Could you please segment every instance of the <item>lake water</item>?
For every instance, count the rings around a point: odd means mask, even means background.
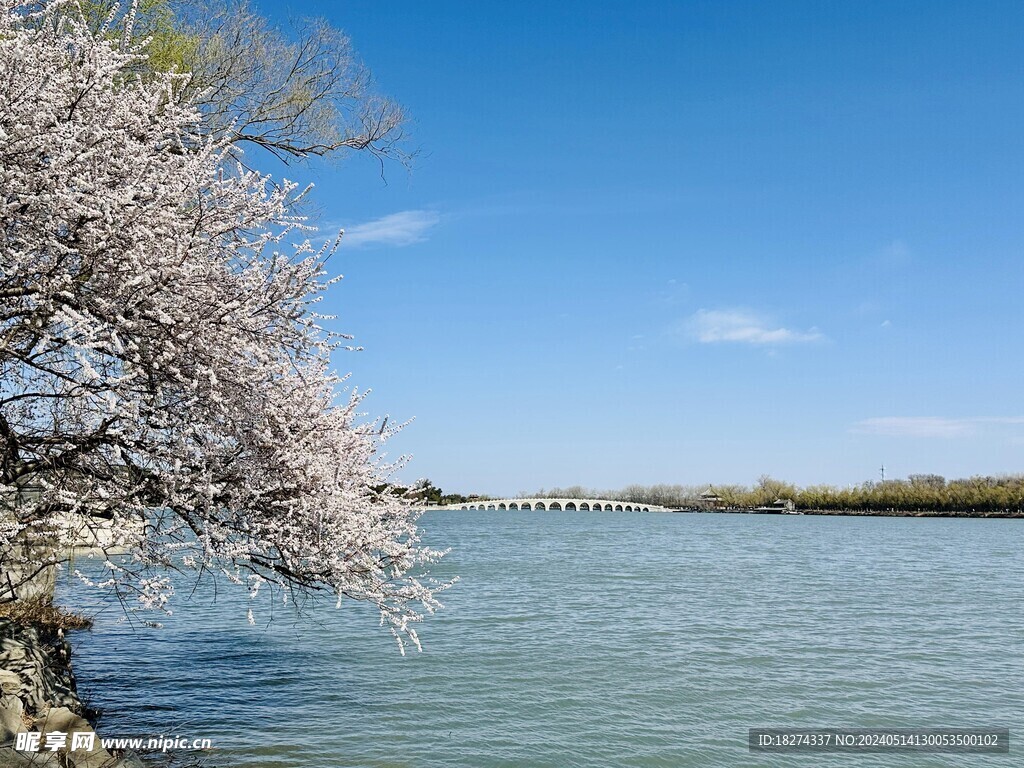
[[[118,624],[116,609],[100,612],[94,631],[76,634],[74,663],[83,695],[104,711],[100,733],[129,736],[176,735],[213,739],[216,750],[202,758],[211,768],[364,766],[375,768],[570,766],[907,766],[1021,765],[1019,738],[1024,738],[1024,521],[677,514],[537,512],[430,512],[421,519],[430,543],[454,548],[436,575],[458,574],[462,581],[444,595],[446,609],[421,626],[425,651],[402,656],[371,610],[353,604],[316,611],[313,622],[296,620],[288,610],[258,611],[256,627],[247,625],[245,600],[204,588],[189,602],[179,593],[176,613],[159,630]],[[1010,755],[778,755],[748,752],[747,728],[772,727],[1010,727]],[[83,600],[80,587],[66,586],[66,600]]]

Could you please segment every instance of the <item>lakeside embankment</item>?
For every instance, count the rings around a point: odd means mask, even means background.
[[[875,510],[867,509],[860,510],[840,509],[798,509],[791,513],[759,509],[722,509],[714,510],[694,508],[680,511],[697,513],[778,515],[783,514],[830,516],[885,517],[951,518],[972,518],[976,519],[991,518],[1008,519],[1006,518],[1024,519],[1024,510],[985,511],[965,510],[945,510],[941,511],[929,510],[879,509]]]
[[[71,662],[71,647],[61,627],[45,623],[29,624],[0,617],[0,766],[14,768],[26,767],[45,768],[141,768],[142,763],[134,756],[116,755],[102,748],[94,723],[96,715],[79,698]],[[60,744],[60,751],[47,747]]]
[[[944,510],[902,509],[895,508],[879,509],[805,508],[783,506],[714,508],[698,506],[659,507],[652,505],[619,505],[613,509],[604,509],[596,506],[592,509],[575,507],[567,509],[563,506],[551,507],[518,506],[512,507],[506,505],[499,507],[489,502],[476,502],[472,505],[428,506],[424,511],[461,511],[472,512],[481,511],[504,512],[508,511],[557,512],[567,511],[575,513],[602,512],[650,512],[654,513],[744,515],[815,516],[888,517],[1006,519],[1024,519],[1024,510],[1017,509],[995,510],[954,509]]]
[[[138,758],[105,749],[95,729],[98,713],[87,706],[79,697],[71,660],[72,648],[66,636],[69,631],[87,630],[93,625],[90,619],[55,606],[56,567],[36,565],[49,559],[50,550],[47,544],[22,544],[21,561],[5,563],[0,578],[7,588],[0,590],[0,768],[19,768],[23,766],[65,768],[142,768]],[[79,536],[86,545],[96,544],[100,532],[89,537]]]
[[[961,510],[938,511],[932,510],[902,510],[896,509],[878,510],[812,509],[810,510],[800,510],[800,514],[809,515],[886,517],[917,517],[940,518],[1024,518],[1024,511],[1020,510],[990,511]]]

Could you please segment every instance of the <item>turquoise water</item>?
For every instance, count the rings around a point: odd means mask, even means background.
[[[312,621],[298,620],[287,610],[257,612],[257,627],[247,625],[244,600],[204,588],[188,603],[184,592],[162,630],[118,624],[116,610],[100,612],[95,630],[75,636],[75,669],[89,702],[105,710],[99,729],[106,735],[176,735],[213,739],[216,749],[203,757],[209,766],[369,767],[626,766],[1009,766],[1022,764],[1017,739],[1024,736],[1024,559],[1021,549],[1024,521],[620,513],[432,512],[422,519],[431,543],[453,547],[437,574],[460,574],[461,582],[445,594],[446,609],[421,627],[425,651],[402,657],[371,611],[352,604],[316,611]],[[1011,728],[1010,755],[772,755],[747,752],[748,727],[1000,727]],[[71,586],[68,600],[81,600],[80,590]]]

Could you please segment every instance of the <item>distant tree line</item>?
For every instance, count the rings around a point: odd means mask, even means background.
[[[629,485],[617,490],[599,489],[581,486],[541,488],[533,492],[519,492],[518,497],[598,499],[655,505],[676,509],[716,508],[741,510],[768,506],[777,500],[792,500],[798,510],[822,510],[846,512],[1024,514],[1024,475],[982,476],[947,481],[943,476],[932,474],[912,474],[908,478],[865,483],[847,487],[817,485],[802,487],[764,475],[752,486],[733,484],[715,485],[711,484],[689,485],[677,484]],[[428,479],[421,479],[409,487],[391,487],[390,491],[415,501],[435,505],[458,504],[489,499],[487,495],[449,493],[436,486]]]
[[[831,509],[853,511],[938,512],[1021,513],[1024,509],[1024,476],[982,476],[946,481],[941,475],[910,475],[906,480],[889,480],[882,482],[871,482],[845,489],[828,486],[813,486],[801,490],[794,499],[799,509]]]
[[[522,493],[521,496],[544,498],[562,498],[601,499],[670,507],[684,507],[696,504],[699,500],[701,492],[708,486],[695,486],[662,484],[647,486],[633,484],[618,490],[602,490],[580,486],[543,488],[533,493]]]
[[[379,486],[378,492],[388,491],[414,502],[432,505],[460,504],[472,501],[487,500],[488,496],[475,494],[465,495],[454,493],[446,493],[440,488],[436,486],[427,477],[417,481],[410,487],[394,486]]]
[[[797,509],[859,512],[986,513],[1024,513],[1024,475],[982,476],[947,481],[943,476],[932,474],[912,474],[908,478],[865,483],[844,488],[826,485],[802,487],[764,475],[753,486],[733,485],[630,485],[618,490],[601,490],[577,486],[541,489],[530,495],[541,497],[572,498],[596,498],[657,505],[673,508],[690,508],[711,507],[729,509],[747,509],[770,505],[777,500],[793,500]],[[718,497],[709,502],[708,496]]]

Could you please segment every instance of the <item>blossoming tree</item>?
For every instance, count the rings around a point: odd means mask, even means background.
[[[304,192],[243,167],[224,139],[211,138],[193,101],[180,98],[186,74],[137,77],[140,49],[89,31],[73,3],[0,0],[0,564],[9,593],[16,593],[19,580],[60,559],[78,524],[95,529],[96,538],[109,552],[105,584],[149,607],[163,607],[172,591],[167,568],[220,572],[244,588],[319,591],[372,602],[399,641],[418,642],[413,623],[438,607],[438,585],[424,570],[438,555],[419,541],[416,511],[385,485],[393,466],[382,464],[377,449],[390,430],[359,419],[359,394],[337,399],[342,380],[331,373],[329,356],[345,339],[324,329],[313,307],[329,284],[324,264],[332,249],[297,243],[305,226],[292,207]]]

